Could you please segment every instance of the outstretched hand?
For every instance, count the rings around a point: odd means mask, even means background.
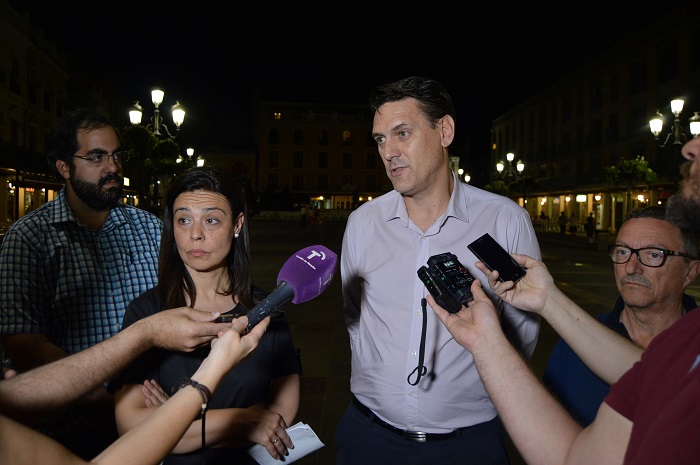
[[[525,276],[516,283],[510,281],[502,282],[498,280],[498,270],[490,271],[482,262],[477,261],[475,265],[488,279],[489,285],[499,298],[515,307],[541,315],[550,293],[557,291],[554,281],[545,264],[526,255],[516,254],[510,254],[517,263],[527,270]]]
[[[246,334],[242,335],[248,324],[248,318],[244,315],[225,325],[229,327],[218,333],[218,337],[211,342],[211,350],[198,369],[193,378],[213,389],[217,386],[223,376],[244,359],[256,348],[261,338],[269,326],[270,316],[266,317]]]
[[[427,296],[427,300],[434,312],[453,337],[457,343],[473,353],[479,349],[481,345],[492,339],[494,335],[504,337],[501,327],[499,315],[492,301],[485,293],[479,280],[475,279],[471,286],[471,290],[474,300],[470,302],[467,307],[463,306],[459,312],[451,314],[438,305],[431,294]]]
[[[220,332],[230,327],[230,323],[215,323],[214,321],[221,313],[215,312],[203,311],[186,307],[181,307],[162,311],[138,321],[148,325],[147,335],[151,338],[153,346],[168,350],[190,352],[214,340]]]

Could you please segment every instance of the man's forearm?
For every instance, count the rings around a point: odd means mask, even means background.
[[[0,382],[0,412],[10,417],[24,421],[35,418],[37,414],[44,414],[78,399],[115,376],[122,370],[137,356],[150,346],[143,334],[142,325],[135,325],[83,351],[31,370],[4,381]]]
[[[573,350],[590,369],[609,384],[613,384],[637,361],[641,358],[642,349],[602,324],[567,297],[556,287],[549,295],[544,309],[540,314]]]
[[[475,350],[474,357],[480,376],[510,436],[527,463],[548,464],[563,464],[573,442],[581,428],[567,413],[559,403],[549,394],[529,368],[523,358],[505,338],[496,339],[485,348]]]

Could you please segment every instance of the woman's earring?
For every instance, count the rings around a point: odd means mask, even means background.
[[[234,233],[234,238],[239,238],[239,233],[235,232],[237,233]]]

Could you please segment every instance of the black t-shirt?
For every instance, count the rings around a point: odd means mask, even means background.
[[[209,404],[209,410],[227,408],[245,408],[261,402],[265,402],[271,380],[275,378],[300,373],[300,368],[286,314],[279,309],[272,313],[270,325],[255,350],[242,362],[226,375],[214,393]],[[153,348],[141,355],[123,372],[119,380],[120,384],[142,384],[147,379],[156,379],[167,394],[181,385],[183,381],[191,377],[208,354],[210,349],[209,345],[188,353]],[[184,454],[171,454],[164,460],[163,465],[238,464],[257,464],[248,455],[245,450],[214,448],[206,450],[203,463],[200,451]],[[125,328],[137,321],[161,310],[158,288],[155,287],[135,299],[126,310],[122,327]],[[245,308],[238,304],[231,312],[245,312]]]

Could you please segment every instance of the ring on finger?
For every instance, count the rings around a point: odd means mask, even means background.
[[[279,440],[279,438],[276,438],[270,442],[274,443],[272,444],[276,444]]]

